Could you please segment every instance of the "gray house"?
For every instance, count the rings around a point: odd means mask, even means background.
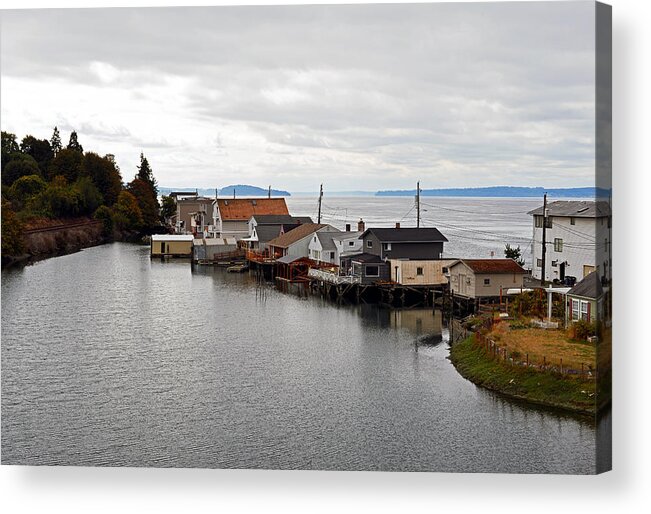
[[[435,228],[370,228],[364,231],[360,237],[363,241],[362,252],[378,256],[381,260],[394,259],[441,259],[443,252],[443,244],[449,240]]]
[[[348,274],[357,278],[358,282],[362,284],[367,285],[380,281],[390,281],[391,279],[389,264],[376,255],[367,253],[363,253],[356,255],[342,258],[342,268],[348,270]]]

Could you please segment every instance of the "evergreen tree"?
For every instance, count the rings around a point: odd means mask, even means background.
[[[79,152],[79,153],[83,153],[83,147],[79,144],[77,135],[76,131],[73,131],[70,136],[70,139],[66,149],[68,149]]]
[[[520,246],[516,247],[512,247],[507,243],[505,247],[504,252],[505,257],[515,260],[520,266],[524,266],[525,262],[523,258],[522,259],[522,254]]]
[[[140,166],[138,166],[138,172],[136,178],[141,180],[147,183],[151,188],[157,201],[158,192],[157,187],[157,183],[155,179],[151,168],[146,157],[145,158],[141,151],[140,160]]]
[[[51,149],[54,155],[55,157],[62,148],[62,144],[59,131],[58,130],[57,126],[55,126],[54,129],[50,142]]]

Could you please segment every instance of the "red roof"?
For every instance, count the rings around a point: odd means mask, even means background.
[[[284,198],[258,198],[256,199],[249,198],[245,199],[217,199],[220,218],[224,221],[235,220],[239,221],[248,220],[255,215],[288,215],[289,212]]]
[[[516,262],[512,259],[461,259],[460,261],[467,265],[472,271],[478,274],[489,274],[512,273],[526,273],[526,271]]]

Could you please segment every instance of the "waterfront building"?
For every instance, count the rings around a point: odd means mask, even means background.
[[[248,249],[259,252],[264,252],[267,248],[269,241],[293,229],[302,224],[309,224],[314,223],[310,217],[297,217],[289,215],[257,215],[251,217],[248,223],[249,229],[249,235],[241,240],[245,242]]]
[[[611,280],[611,209],[606,201],[555,201],[547,204],[546,238],[545,281],[564,281],[569,276],[579,281],[595,270],[603,280]],[[532,277],[541,280],[542,273],[543,206],[528,212],[533,218],[532,259]]]
[[[397,223],[395,228],[368,228],[361,235],[363,252],[379,256],[382,260],[391,259],[441,259],[443,252],[443,244],[448,241],[437,228],[401,228]]]
[[[524,276],[527,272],[514,259],[461,259],[453,262],[448,266],[450,289],[453,295],[472,299],[479,298],[498,298],[510,288],[522,288]]]
[[[342,267],[347,268],[347,274],[355,278],[356,282],[363,285],[370,285],[379,282],[388,282],[390,279],[390,274],[389,263],[384,260],[378,255],[367,253],[363,253],[342,259]]]
[[[266,215],[290,215],[284,198],[247,198],[245,199],[217,199],[212,201],[212,220],[213,230],[218,237],[235,237],[238,241],[249,236],[249,222],[252,217]]]
[[[151,257],[192,257],[193,251],[193,245],[194,237],[190,234],[183,235],[159,234],[151,235]]]
[[[324,233],[322,232],[315,234],[309,245],[309,258],[318,262],[330,263],[339,267],[343,258],[362,253],[362,241],[360,238],[362,232],[350,232],[350,225],[346,225],[347,231],[334,233],[330,232]]]
[[[589,274],[567,292],[566,325],[581,320],[591,323],[598,319],[604,319],[604,290],[598,272],[595,270]]]
[[[338,229],[328,224],[320,224],[309,223],[302,224],[291,230],[271,240],[267,243],[270,255],[276,258],[287,256],[308,258],[309,254],[309,245],[315,233],[320,232],[339,232]]]
[[[175,229],[177,234],[192,234],[201,237],[206,234],[211,233],[211,210],[214,199],[206,197],[197,196],[196,194],[185,196],[179,196],[177,193],[176,200],[177,211],[175,218]]]
[[[389,264],[391,275],[391,280],[397,284],[409,286],[440,285],[444,285],[448,283],[448,276],[449,266],[457,260],[455,259],[437,259],[421,260],[399,259],[390,259]]]

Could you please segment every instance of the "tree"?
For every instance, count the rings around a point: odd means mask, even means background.
[[[53,153],[49,141],[45,139],[40,140],[30,135],[26,135],[23,139],[20,147],[22,152],[33,157],[38,164],[43,175],[45,175],[49,164],[53,157]]]
[[[11,155],[11,159],[7,164],[2,167],[2,183],[6,185],[11,185],[18,179],[21,177],[31,175],[40,175],[40,171],[37,163],[32,156],[19,153],[15,153]]]
[[[132,230],[138,230],[142,225],[142,215],[136,199],[132,194],[125,190],[122,190],[119,195],[117,202],[113,208],[114,212],[114,223],[118,228]]]
[[[87,176],[83,176],[78,179],[73,186],[76,194],[79,200],[79,214],[89,214],[94,213],[99,206],[104,202],[101,194],[93,182],[91,178]]]
[[[101,194],[106,205],[111,206],[117,201],[119,193],[122,189],[122,178],[114,161],[107,156],[102,158],[96,153],[89,152],[83,156],[82,171],[82,175],[90,177],[93,182]]]
[[[161,215],[162,219],[166,221],[176,214],[177,208],[176,203],[173,197],[163,195],[161,199]]]
[[[78,138],[76,131],[72,131],[70,137],[68,145],[67,144],[67,149],[75,151],[81,153],[83,153],[83,148],[80,143],[79,145]]]
[[[102,221],[103,225],[103,236],[110,236],[113,231],[113,218],[111,209],[105,205],[101,205],[95,212],[93,216],[94,219]]]
[[[70,183],[74,182],[81,176],[83,156],[80,152],[68,148],[59,151],[57,155],[52,161],[48,169],[48,177],[63,176]]]
[[[55,176],[46,189],[31,199],[28,204],[28,208],[32,213],[54,218],[61,217],[73,217],[78,215],[80,211],[80,193],[73,187],[69,186],[64,176]]]
[[[1,166],[4,167],[10,161],[11,155],[19,152],[19,148],[18,144],[16,140],[16,135],[8,132],[2,131],[1,134]]]
[[[23,176],[15,181],[9,190],[9,195],[12,201],[23,204],[32,197],[44,191],[47,187],[47,183],[38,175],[30,175],[26,176]]]
[[[148,161],[141,151],[140,160],[140,166],[138,166],[138,172],[136,178],[142,180],[148,184],[154,192],[154,196],[157,198],[158,194],[157,183],[153,175],[153,173]]]
[[[507,243],[504,250],[504,254],[506,258],[510,258],[516,261],[520,266],[524,266],[525,262],[522,256],[520,246],[516,248],[512,247]]]
[[[19,255],[23,252],[22,225],[17,218],[15,212],[11,209],[11,204],[3,199],[1,203],[1,215],[2,219],[1,228],[1,248],[2,256],[14,256]]]
[[[54,156],[58,155],[58,152],[62,150],[62,144],[60,134],[56,125],[54,128],[53,134],[50,140],[50,145]]]
[[[154,228],[160,224],[159,206],[154,193],[150,185],[140,178],[136,178],[127,185],[127,189],[136,199],[142,215],[143,226],[146,230]]]

